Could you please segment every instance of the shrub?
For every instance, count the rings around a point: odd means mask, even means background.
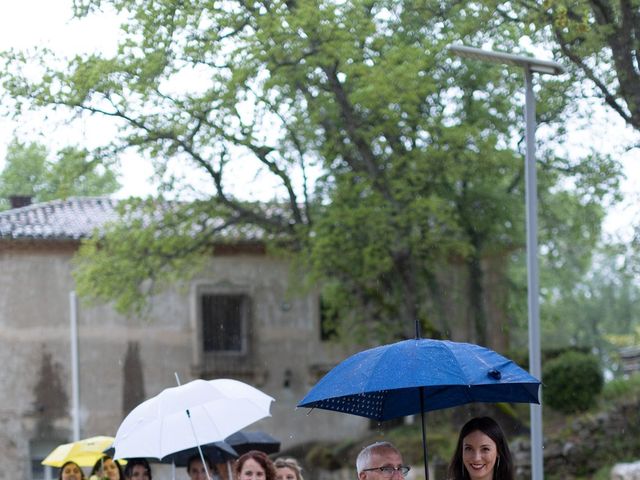
[[[597,359],[591,355],[575,351],[568,351],[549,361],[545,366],[542,373],[544,386],[543,393],[545,404],[563,413],[575,413],[587,410],[595,404],[603,386],[603,376]]]
[[[304,461],[315,469],[335,470],[341,467],[340,463],[333,452],[330,444],[319,443],[313,446],[308,452]]]
[[[603,399],[611,401],[631,395],[636,395],[640,393],[640,373],[635,373],[627,378],[618,378],[606,383],[603,390]]]

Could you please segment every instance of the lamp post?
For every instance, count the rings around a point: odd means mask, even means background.
[[[451,53],[459,56],[520,67],[524,69],[525,85],[525,137],[526,145],[525,170],[526,228],[527,272],[528,292],[529,369],[532,376],[541,379],[539,297],[538,247],[537,230],[537,181],[535,155],[535,100],[533,92],[532,73],[555,75],[563,73],[565,69],[557,63],[524,56],[485,50],[459,45],[453,45],[448,47]],[[542,480],[544,475],[542,449],[542,405],[531,404],[530,409],[531,437],[531,456],[532,480]]]

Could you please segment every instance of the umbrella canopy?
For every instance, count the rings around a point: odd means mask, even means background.
[[[239,457],[239,452],[238,452],[226,442],[215,442],[209,444],[201,445],[201,449],[204,456],[208,458],[212,464],[226,463],[228,461],[233,460]],[[195,455],[199,455],[198,449],[196,446],[177,452],[172,453],[161,459],[161,463],[172,463],[177,467],[186,467],[189,459]]]
[[[148,457],[161,459],[172,453],[205,444],[224,440],[229,435],[265,417],[270,416],[270,405],[274,399],[255,388],[242,382],[228,379],[206,380],[196,380],[180,386],[166,389],[156,396],[139,405],[126,416],[118,430],[114,441],[115,453],[114,458]]]
[[[60,445],[53,450],[40,464],[59,468],[68,461],[73,461],[81,467],[92,467],[104,454],[104,450],[110,447],[114,441],[114,437],[106,436],[96,436],[73,442]]]
[[[235,449],[225,442],[215,442],[200,446],[204,456],[209,458],[213,464],[222,463],[238,458],[239,456]],[[187,466],[187,462],[193,455],[199,455],[198,446],[172,453],[161,459],[154,457],[147,457],[146,459],[153,463],[173,464],[177,467],[183,467]],[[115,447],[110,447],[103,452],[108,456],[113,458],[115,451]],[[126,464],[126,460],[122,459],[117,460],[122,464]]]
[[[492,350],[474,344],[416,338],[374,348],[355,354],[342,362],[324,376],[299,403],[298,407],[319,408],[357,415],[381,421],[414,414],[421,413],[425,470],[425,478],[428,478],[424,412],[476,402],[490,402],[539,403],[538,396],[540,381],[510,360]]]
[[[226,438],[225,442],[230,445],[241,455],[252,450],[258,450],[268,454],[278,453],[280,449],[280,441],[279,441],[267,433],[260,431],[241,431],[233,434]]]
[[[426,339],[413,339],[378,347],[355,354],[342,362],[325,375],[299,403],[298,407],[320,408],[358,415],[382,421],[408,415],[475,402],[505,402],[538,403],[539,381],[513,362],[492,350],[474,344]],[[420,399],[421,391],[424,398]]]

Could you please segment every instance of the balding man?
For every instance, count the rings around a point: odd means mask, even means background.
[[[411,468],[403,464],[402,456],[397,448],[389,442],[377,442],[364,448],[359,454],[356,460],[356,467],[359,480],[403,480]]]

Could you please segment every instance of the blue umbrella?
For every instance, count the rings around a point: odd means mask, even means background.
[[[424,412],[476,402],[490,402],[539,403],[538,394],[540,381],[510,360],[492,350],[473,344],[431,339],[411,339],[362,351],[346,359],[325,375],[299,403],[298,407],[318,408],[357,415],[381,421],[413,414],[422,413],[423,447],[425,463],[425,478],[428,478]]]

